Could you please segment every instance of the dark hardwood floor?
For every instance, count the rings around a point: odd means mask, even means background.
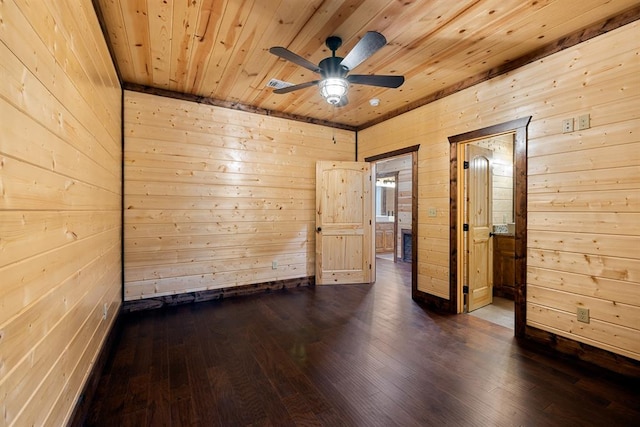
[[[410,272],[407,264],[378,260],[378,278],[375,285],[318,286],[125,315],[122,333],[100,379],[86,422],[88,426],[244,426],[248,425],[355,426],[577,426],[582,425],[609,426],[640,425],[640,389],[638,382],[524,348],[512,337],[514,331],[473,316],[437,314],[410,300]]]

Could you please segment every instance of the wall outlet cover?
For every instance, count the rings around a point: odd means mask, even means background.
[[[589,129],[590,127],[590,116],[589,114],[585,114],[578,117],[578,130],[582,130]]]
[[[577,321],[585,323],[589,323],[589,308],[579,307],[577,309]]]
[[[562,132],[565,133],[573,132],[574,128],[574,123],[573,118],[569,118],[562,121]]]

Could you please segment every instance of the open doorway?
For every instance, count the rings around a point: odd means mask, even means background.
[[[451,149],[451,174],[450,189],[451,195],[450,224],[450,309],[458,313],[468,312],[470,308],[479,307],[494,300],[493,276],[494,264],[494,249],[496,230],[509,234],[513,233],[513,253],[509,261],[513,267],[513,320],[514,336],[521,337],[525,335],[526,325],[526,283],[527,175],[527,129],[531,116],[450,137]],[[512,198],[513,222],[506,211],[491,212],[494,203],[490,198],[493,194],[493,183],[492,158],[495,152],[486,148],[501,137],[512,141],[512,177],[513,189],[509,190]],[[467,182],[467,171],[471,169],[473,158],[479,159],[474,177],[480,180],[476,183]],[[476,206],[467,204],[467,197],[478,192],[478,197],[484,205]],[[470,154],[467,147],[475,147],[481,154]],[[473,254],[475,244],[478,244],[479,252]],[[478,209],[482,210],[480,216],[473,211]],[[499,228],[494,229],[494,221],[498,223]],[[476,283],[472,283],[478,278],[483,279]]]
[[[377,172],[375,180],[375,224],[374,228],[375,242],[375,254],[376,258],[387,259],[394,262],[397,262],[397,243],[396,238],[399,220],[398,215],[399,171],[394,171],[390,172]],[[381,167],[393,161],[389,160],[382,161],[375,168]]]
[[[375,211],[374,220],[376,277],[379,267],[383,267],[385,271],[396,270],[400,273],[407,272],[397,277],[405,276],[411,278],[410,288],[412,294],[417,285],[417,267],[416,263],[417,239],[416,227],[417,217],[417,152],[419,145],[408,148],[364,159],[371,163],[374,176]]]
[[[462,254],[464,291],[463,296],[463,311],[492,322],[514,329],[515,254],[514,249],[515,238],[514,205],[514,133],[510,132],[464,143],[461,151],[463,164],[463,191],[462,215],[467,226],[463,230],[463,249]]]
[[[411,218],[412,208],[411,192],[412,178],[412,156],[409,154],[382,160],[375,163],[376,174],[375,185],[375,246],[376,258],[386,259],[394,262],[411,262],[411,244],[410,239],[412,232]]]

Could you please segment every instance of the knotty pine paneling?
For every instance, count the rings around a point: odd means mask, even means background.
[[[445,298],[449,297],[448,263],[449,239],[449,136],[531,115],[528,146],[528,196],[527,323],[531,326],[636,359],[640,359],[640,253],[640,236],[638,226],[640,222],[640,61],[636,34],[640,29],[636,22],[508,73],[359,132],[359,157],[363,158],[419,144],[418,289]],[[565,134],[561,133],[561,121],[566,118],[575,118],[583,114],[591,114],[591,128]],[[579,305],[589,308],[592,323],[577,323],[576,310]],[[438,214],[434,219],[425,215],[428,207],[436,207]]]
[[[0,31],[0,168],[0,356],[0,425],[66,425],[121,303],[122,258],[121,253],[121,89],[91,1],[61,2],[30,2],[22,0],[0,1]],[[103,308],[107,306],[107,317],[103,320]]]
[[[125,254],[125,300],[130,300],[273,281],[314,276],[315,224],[315,165],[317,160],[354,160],[356,134],[352,132],[140,93],[125,90]]]

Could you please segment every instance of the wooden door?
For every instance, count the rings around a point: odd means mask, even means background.
[[[316,166],[316,284],[337,284],[370,283],[373,251],[371,215],[373,210],[371,195],[371,175],[369,163],[319,161]]]
[[[492,194],[491,151],[469,143],[467,154],[469,164],[468,175],[468,221],[469,225],[468,238],[468,275],[469,297],[468,311],[472,311],[492,303],[493,270],[491,233],[492,229]]]

